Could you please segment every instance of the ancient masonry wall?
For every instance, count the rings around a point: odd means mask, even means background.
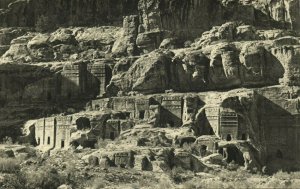
[[[44,146],[48,147],[49,148],[53,148],[55,147],[56,139],[56,119],[53,117],[48,117],[50,118],[45,118],[45,127],[44,125],[45,131]]]
[[[183,99],[181,95],[174,96],[169,97],[165,96],[157,96],[145,98],[131,97],[120,97],[105,99],[98,99],[92,101],[92,110],[98,110],[109,109],[126,113],[128,113],[127,119],[130,119],[142,121],[148,121],[152,118],[157,117],[156,114],[159,114],[160,123],[164,126],[177,127],[182,126],[183,122],[190,120],[194,120],[196,112],[200,109],[199,100],[194,100],[197,98],[187,98]],[[225,139],[229,134],[232,139],[241,139],[243,134],[247,135],[247,133],[241,133],[242,130],[239,125],[239,117],[233,110],[221,108],[218,104],[215,106],[205,108],[205,113],[209,123],[213,130],[215,134],[221,137],[223,136]]]
[[[220,136],[219,121],[220,109],[217,105],[216,107],[206,107],[205,109],[205,113],[209,123],[214,132],[217,136]]]
[[[182,125],[182,110],[183,104],[182,97],[180,96],[173,96],[169,97],[163,97],[161,105],[162,105],[162,114],[161,118],[162,123],[164,123],[168,124],[172,127],[178,127]]]
[[[265,137],[266,143],[267,154],[271,157],[277,156],[279,152],[287,158],[295,159],[300,156],[300,147],[298,147],[298,143],[300,136],[300,101],[293,88],[289,87],[282,89],[282,87],[269,87],[257,92],[257,102],[260,108],[258,117],[259,129],[264,130],[265,136],[260,133],[258,137]],[[105,128],[102,132],[105,139],[114,139],[120,135],[123,130],[122,126],[124,125],[124,130],[133,127],[127,120],[138,121],[148,121],[149,118],[153,118],[159,110],[160,123],[167,125],[178,127],[182,125],[183,118],[188,116],[191,107],[196,108],[193,100],[187,100],[180,95],[180,94],[167,97],[162,95],[145,97],[121,97],[92,100],[92,108],[98,110],[109,109],[122,112],[126,117],[125,119],[115,118],[111,118],[104,124]],[[232,109],[221,107],[217,104],[205,107],[205,114],[207,119],[215,134],[224,140],[247,140],[249,135],[247,127],[238,114]],[[72,117],[59,117],[55,118],[39,119],[36,124],[36,139],[39,145],[58,148],[67,148],[69,144],[70,128],[72,125]],[[48,144],[48,136],[51,140]],[[209,102],[209,99],[204,100]]]
[[[72,124],[72,117],[70,116],[63,116],[59,117],[52,117],[44,118],[37,120],[36,124],[35,125],[35,136],[38,147],[49,150],[56,148],[68,148],[70,143],[70,132]]]
[[[157,110],[160,110],[160,118],[161,124],[168,124],[172,127],[178,127],[182,125],[183,101],[182,96],[175,96],[171,97],[158,97],[154,100],[153,98],[140,98],[122,97],[118,97],[107,99],[100,99],[92,101],[92,109],[95,110],[111,109],[117,111],[127,112],[129,114],[128,118],[133,119],[146,121],[155,115]],[[154,105],[160,105],[162,108],[156,107],[149,108]],[[155,100],[155,103],[151,102]]]
[[[56,148],[68,148],[70,144],[70,138],[71,134],[70,132],[72,124],[72,117],[70,116],[61,116],[56,118],[57,123],[56,132]]]
[[[35,136],[37,145],[40,146],[44,145],[45,133],[45,122],[44,118],[42,119],[37,120],[37,121],[35,125]]]

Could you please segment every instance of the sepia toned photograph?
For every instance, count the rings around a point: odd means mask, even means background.
[[[300,0],[0,0],[0,189],[274,189],[300,189]]]

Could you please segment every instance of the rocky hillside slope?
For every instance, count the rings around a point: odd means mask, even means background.
[[[299,121],[300,102],[299,98],[300,72],[300,5],[299,0],[91,0],[8,0],[0,2],[0,127],[0,138],[13,137],[14,141],[28,142],[50,151],[58,148],[77,147],[94,147],[101,140],[113,140],[119,137],[120,141],[128,143],[134,153],[122,152],[127,147],[113,143],[103,151],[110,152],[115,165],[124,165],[115,159],[135,155],[141,162],[145,161],[159,169],[166,164],[172,168],[173,164],[156,147],[164,147],[171,158],[177,156],[179,162],[185,158],[194,163],[194,168],[185,162],[188,169],[203,170],[201,151],[206,145],[201,145],[202,140],[212,142],[215,149],[210,149],[215,155],[226,154],[228,149],[238,150],[230,160],[237,159],[237,153],[248,169],[248,163],[259,169],[275,159],[289,160],[298,163],[300,151],[297,145],[300,132]],[[200,141],[195,154],[182,151],[183,143],[192,143]],[[29,126],[30,134],[25,138],[21,129],[28,120],[33,120]],[[144,159],[144,148],[152,148],[154,159]],[[179,147],[173,152],[173,141],[179,142]],[[162,132],[165,127],[171,128],[171,131]],[[211,137],[199,138],[207,135]]]

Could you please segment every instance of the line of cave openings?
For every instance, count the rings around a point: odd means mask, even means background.
[[[231,134],[227,134],[226,137],[226,141],[231,141],[232,139],[232,138]],[[241,137],[241,140],[247,140],[248,137],[247,136],[244,132]]]
[[[48,136],[47,139],[47,145],[50,145],[51,141],[51,137]],[[41,140],[39,136],[37,142],[37,145],[40,145],[41,144]]]

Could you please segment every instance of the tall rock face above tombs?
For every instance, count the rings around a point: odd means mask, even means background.
[[[122,17],[135,14],[139,15],[141,24],[140,31],[165,30],[170,30],[181,36],[190,37],[194,37],[211,28],[212,26],[221,24],[229,21],[238,20],[248,24],[267,26],[265,25],[279,26],[283,28],[300,30],[300,18],[299,14],[300,6],[299,1],[295,0],[203,0],[187,0],[183,1],[179,0],[55,0],[50,2],[46,0],[5,0],[0,2],[0,26],[8,27],[11,26],[35,26],[43,16],[55,21],[55,24],[59,26],[77,26],[122,25]]]
[[[119,25],[122,21],[123,16],[137,13],[137,8],[138,0],[56,0],[52,1],[42,0],[6,0],[0,3],[0,20],[2,26],[34,26],[42,15],[55,20],[56,24],[61,25],[71,25],[84,26],[91,25],[95,26],[102,25]]]

